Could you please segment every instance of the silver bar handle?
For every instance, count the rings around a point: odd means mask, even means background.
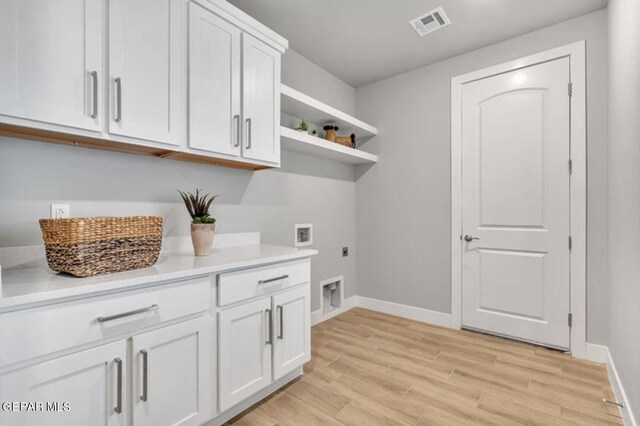
[[[116,386],[117,388],[116,405],[114,411],[119,414],[122,413],[122,394],[123,388],[122,390],[123,385],[122,374],[123,376],[122,360],[119,358],[115,358],[114,362],[116,363],[117,371],[117,382]]]
[[[289,275],[285,274],[283,275],[269,279],[263,280],[259,280],[258,283],[260,284],[264,284],[280,280],[285,279],[289,277]]]
[[[252,130],[251,123],[252,125],[252,119],[250,118],[248,118],[245,120],[247,124],[247,142],[246,149],[250,149],[251,148]]]
[[[284,336],[283,329],[283,308],[282,304],[277,306],[277,311],[279,315],[279,328],[277,338],[281,340],[283,339],[283,334]]]
[[[122,92],[121,79],[122,78],[119,77],[115,78],[116,92],[116,111],[115,122],[121,122],[122,118]]]
[[[130,311],[122,313],[109,316],[98,316],[97,321],[102,323],[122,318],[135,315],[152,311],[159,309],[159,305],[155,304],[148,307]]]
[[[143,368],[142,389],[142,393],[140,399],[146,402],[148,399],[148,352],[143,348],[140,352],[142,356]]]
[[[267,330],[267,337],[265,343],[268,345],[272,345],[273,341],[272,336],[272,318],[271,314],[272,310],[270,309],[266,309],[265,311]]]
[[[92,82],[92,112],[91,117],[95,119],[98,115],[98,76],[97,71],[93,71],[91,72]]]
[[[234,119],[236,126],[236,136],[234,146],[237,147],[240,145],[241,131],[241,124],[240,115],[238,114],[233,116],[233,120]]]

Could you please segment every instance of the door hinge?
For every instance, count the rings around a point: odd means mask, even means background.
[[[568,326],[571,327],[572,327],[572,321],[573,323],[572,317],[572,313],[569,313],[568,316]]]
[[[572,82],[569,82],[568,85],[568,94],[570,98],[572,95]]]
[[[572,161],[570,158],[568,161],[568,167],[569,173],[570,175],[572,174],[573,166]]]
[[[569,250],[573,249],[572,248],[572,236],[569,236],[568,238],[568,242]]]

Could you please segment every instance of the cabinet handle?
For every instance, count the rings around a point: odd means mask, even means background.
[[[283,338],[283,306],[278,304],[277,309],[279,320],[279,328],[277,338],[282,340]]]
[[[119,414],[122,412],[122,389],[123,385],[122,378],[122,360],[119,358],[115,358],[114,362],[116,363],[117,371],[117,386],[116,384],[117,389],[116,404],[114,411]]]
[[[93,71],[91,72],[92,82],[92,112],[91,117],[95,119],[98,115],[98,76],[97,71]]]
[[[140,352],[142,356],[143,367],[142,390],[142,394],[140,398],[141,400],[146,402],[148,399],[148,352],[143,348]]]
[[[251,148],[252,130],[251,123],[252,125],[252,119],[250,118],[248,118],[245,120],[247,124],[247,142],[246,149],[250,149]]]
[[[159,305],[155,304],[148,307],[130,311],[110,316],[98,316],[97,321],[102,323],[122,318],[139,314],[152,311],[159,309]]]
[[[236,136],[234,146],[237,147],[240,145],[241,129],[241,123],[240,116],[239,114],[234,116],[233,120],[234,119],[236,126]]]
[[[264,284],[280,280],[285,279],[289,277],[289,275],[285,274],[283,275],[269,279],[263,280],[259,280],[258,283],[260,284]]]
[[[121,105],[122,98],[122,94],[121,79],[122,78],[119,77],[115,78],[116,92],[116,111],[115,122],[121,122],[122,118],[122,103]]]
[[[268,345],[272,345],[273,342],[272,337],[272,316],[271,314],[272,310],[270,309],[266,309],[265,313],[267,326],[267,338],[265,342]]]

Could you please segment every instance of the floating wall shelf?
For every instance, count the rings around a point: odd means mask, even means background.
[[[280,132],[281,136],[282,148],[287,150],[301,152],[307,154],[323,157],[342,162],[356,165],[365,164],[372,164],[377,162],[377,156],[360,150],[351,148],[294,130],[285,127],[281,127]]]
[[[304,119],[309,122],[321,126],[331,124],[339,126],[339,134],[344,135],[349,135],[353,133],[356,135],[356,139],[359,143],[378,134],[377,128],[368,124],[292,88],[283,84],[281,87],[281,109],[283,113],[300,119]]]

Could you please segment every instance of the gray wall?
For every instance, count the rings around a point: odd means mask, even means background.
[[[346,83],[318,66],[293,50],[288,50],[283,57],[282,67],[283,83],[293,88],[332,106],[350,115],[355,115],[356,107],[356,90]]]
[[[53,202],[70,203],[72,216],[156,214],[165,217],[165,234],[170,235],[189,235],[188,217],[175,189],[194,191],[196,187],[221,194],[212,211],[218,221],[217,233],[260,231],[265,243],[293,246],[294,223],[312,223],[314,227],[314,246],[321,253],[312,259],[312,310],[319,309],[319,281],[339,275],[345,275],[345,297],[354,295],[356,287],[355,257],[356,249],[355,226],[355,171],[353,166],[284,151],[281,170],[251,172],[190,163],[14,139],[0,138],[0,247],[6,247],[42,244],[37,219],[49,216],[49,205]],[[340,108],[352,109],[355,104],[355,90],[290,50],[283,58],[283,81]],[[345,259],[341,255],[342,246],[349,246],[353,254]]]
[[[609,168],[609,202],[610,322],[609,345],[610,351],[631,406],[635,409],[636,421],[640,422],[640,303],[640,167],[640,69],[640,3],[636,0],[610,0],[609,5]]]
[[[377,125],[380,135],[362,148],[380,155],[376,167],[358,171],[362,175],[356,183],[359,295],[405,304],[447,313],[451,311],[450,206],[450,81],[452,77],[580,40],[587,40],[588,130],[588,283],[588,341],[606,344],[608,331],[607,246],[607,60],[607,13],[602,10],[531,33],[455,57],[357,89],[357,110],[359,118]]]

